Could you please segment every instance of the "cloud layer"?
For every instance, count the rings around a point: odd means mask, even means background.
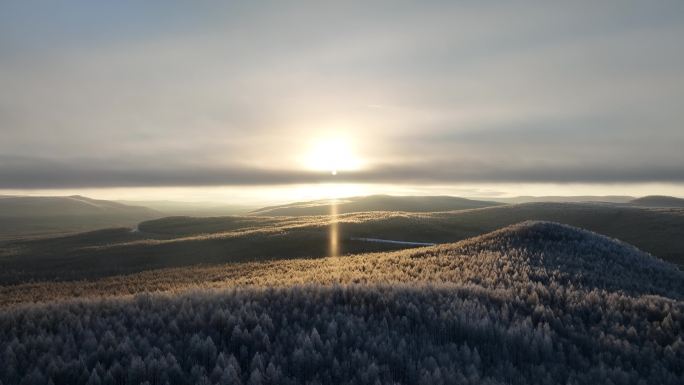
[[[415,183],[446,184],[513,182],[530,183],[644,183],[657,182],[684,183],[684,171],[679,167],[666,168],[659,165],[647,165],[636,167],[588,167],[580,165],[573,168],[561,166],[527,166],[511,164],[463,163],[455,166],[449,162],[433,163],[422,163],[404,166],[382,166],[374,169],[339,173],[333,176],[326,172],[267,169],[250,167],[230,168],[220,168],[208,166],[185,166],[171,167],[125,164],[110,164],[93,161],[59,162],[36,158],[16,159],[0,158],[0,189],[14,189],[18,187],[25,189],[81,188],[100,187],[183,186],[253,186],[334,182],[408,184]]]
[[[287,184],[326,181],[330,176],[308,171],[298,161],[310,142],[320,136],[342,134],[352,139],[366,169],[338,175],[337,181],[390,183],[521,182],[684,182],[684,111],[680,105],[684,97],[684,4],[680,2],[576,2],[572,4],[439,2],[326,4],[316,2],[204,5],[167,2],[160,7],[123,1],[108,5],[77,1],[64,3],[20,1],[0,4],[0,189],[100,187]]]

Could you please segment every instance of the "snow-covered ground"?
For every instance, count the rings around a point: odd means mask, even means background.
[[[432,246],[436,244],[434,243],[416,242],[404,241],[390,240],[374,238],[370,238],[352,237],[351,240],[370,242],[381,243],[398,244],[402,245],[423,246]]]

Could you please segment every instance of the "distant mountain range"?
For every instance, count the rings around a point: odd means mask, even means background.
[[[561,203],[586,202],[620,203],[628,203],[636,198],[635,197],[629,196],[517,196],[519,197],[501,198],[489,198],[493,201],[511,204],[548,202]]]
[[[598,203],[658,208],[677,207],[684,207],[684,199],[665,196],[649,196],[641,198],[635,198],[631,196],[524,196],[508,198],[490,198],[490,200],[479,200],[448,196],[404,196],[374,195],[367,196],[343,198],[335,200],[317,200],[265,207],[249,212],[250,215],[280,216],[330,215],[334,202],[337,214],[358,212],[381,211],[427,212],[451,211],[499,206],[505,204],[538,203]]]
[[[654,195],[637,198],[630,196],[523,196],[508,198],[491,198],[492,201],[511,204],[552,202],[555,203],[604,203],[621,204],[645,207],[663,208],[674,207],[684,207],[684,199],[668,196],[660,196]]]
[[[76,195],[68,196],[33,197],[29,196],[0,196],[0,239],[4,238],[51,235],[92,230],[102,228],[120,226],[133,226],[142,221],[164,216],[164,214],[146,207],[125,205],[121,203],[105,200],[98,200]]]
[[[109,229],[54,238],[0,243],[0,282],[15,282],[30,279],[85,279],[161,268],[208,264],[324,256],[329,255],[331,224],[335,222],[340,255],[395,250],[411,246],[400,243],[365,242],[363,238],[422,243],[449,243],[480,235],[509,225],[528,220],[554,221],[584,228],[619,239],[666,260],[684,266],[684,209],[672,208],[666,210],[625,205],[586,203],[528,203],[456,211],[427,213],[385,212],[369,212],[342,214],[336,217],[324,216],[242,216],[199,218],[185,217],[168,217],[139,223],[136,232],[128,228]]]
[[[684,199],[668,196],[657,196],[647,196],[640,198],[632,200],[628,203],[635,206],[651,207],[674,208],[680,208],[684,207]]]
[[[351,197],[334,200],[319,200],[266,207],[249,212],[253,215],[278,216],[330,215],[334,204],[336,214],[341,214],[357,212],[382,211],[429,212],[461,210],[497,206],[503,204],[498,202],[474,200],[449,196],[405,196],[374,195],[370,196]]]
[[[5,239],[59,235],[115,227],[135,227],[139,222],[174,215],[205,217],[216,217],[225,215],[278,216],[292,216],[330,215],[333,207],[333,200],[319,200],[266,207],[251,211],[245,206],[210,203],[196,203],[165,201],[113,201],[93,199],[81,196],[47,197],[13,196],[0,196],[0,240]],[[649,196],[635,199],[625,196],[523,197],[499,199],[495,201],[477,200],[446,196],[402,196],[374,195],[370,196],[343,198],[334,201],[335,213],[340,214],[363,212],[440,212],[490,208],[504,209],[506,203],[521,202],[536,203],[555,202],[572,204],[578,202],[590,205],[590,210],[597,210],[597,206],[656,208],[684,208],[684,199],[664,196]],[[526,216],[516,219],[545,219]],[[547,219],[566,219],[562,216]]]
[[[116,202],[128,205],[147,207],[164,214],[168,216],[183,216],[206,217],[216,216],[239,215],[245,214],[259,207],[258,205],[249,205],[231,204],[215,202],[192,202],[164,200],[120,200]]]

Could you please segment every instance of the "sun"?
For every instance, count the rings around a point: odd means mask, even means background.
[[[338,172],[351,171],[358,170],[361,166],[361,161],[355,153],[349,140],[342,137],[329,137],[316,140],[312,142],[311,147],[304,161],[307,167],[312,170],[330,172],[333,176],[338,174]]]

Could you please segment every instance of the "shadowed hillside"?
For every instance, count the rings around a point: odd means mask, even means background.
[[[625,241],[666,260],[680,264],[684,261],[684,213],[682,209],[654,209],[592,204],[535,203],[442,213],[395,213],[381,212],[346,214],[332,219],[328,216],[306,217],[228,217],[204,218],[172,217],[141,223],[137,233],[126,229],[113,229],[58,238],[29,241],[6,242],[0,245],[0,283],[20,282],[30,279],[81,279],[132,273],[152,269],[193,265],[308,257],[323,257],[329,254],[331,223],[335,221],[339,237],[339,253],[344,254],[394,250],[407,247],[406,245],[363,242],[357,238],[376,238],[415,242],[448,243],[483,234],[505,226],[527,220],[544,220],[564,223],[588,229]]]
[[[684,199],[668,196],[647,196],[641,198],[635,199],[629,202],[631,204],[636,206],[653,207],[665,207],[663,208],[673,207],[684,208]]]
[[[588,202],[611,203],[628,203],[635,198],[631,196],[517,196],[519,197],[503,198],[490,198],[494,201],[511,204],[530,203],[577,203]]]
[[[0,239],[18,237],[32,237],[77,232],[117,226],[129,226],[134,225],[141,221],[163,216],[163,214],[145,207],[127,205],[111,201],[92,199],[80,196],[53,197],[0,196]]]
[[[369,196],[345,198],[333,201],[336,206],[336,212],[339,214],[359,212],[382,211],[430,212],[460,210],[502,205],[496,202],[481,201],[449,196],[400,196],[376,195]],[[300,202],[284,205],[267,207],[252,211],[251,214],[265,216],[295,216],[330,215],[331,209],[331,200],[319,200],[321,201]]]
[[[245,215],[250,211],[258,207],[245,205],[220,203],[216,202],[192,202],[174,201],[152,200],[131,201],[125,200],[121,200],[117,202],[129,205],[147,207],[165,214],[169,216],[185,216],[208,217],[217,216],[240,215]]]
[[[624,243],[582,230],[554,223],[527,222],[458,243],[397,252],[308,260],[279,261],[187,269],[181,276],[170,270],[153,273],[160,281],[165,274],[174,293],[20,306],[0,310],[0,351],[4,353],[0,379],[5,383],[18,383],[21,377],[30,383],[79,384],[103,383],[236,384],[289,384],[312,383],[363,384],[463,384],[643,383],[678,384],[684,379],[682,329],[684,321],[684,272]],[[179,292],[200,287],[174,280],[180,277],[209,277],[217,290]],[[150,283],[150,272],[121,278],[123,287],[134,288]],[[92,284],[102,288],[117,284],[109,278]],[[220,273],[230,274],[237,270],[232,280],[216,281]]]
[[[158,270],[88,282],[76,282],[34,283],[6,286],[0,292],[6,303],[67,298],[77,293],[78,296],[117,295],[148,291],[184,290],[190,288],[217,288],[249,285],[266,286],[286,286],[295,284],[416,283],[440,282],[464,285],[474,284],[494,289],[510,289],[522,283],[533,282],[542,285],[565,285],[589,290],[605,289],[633,294],[658,294],[678,298],[684,295],[684,274],[672,265],[622,242],[580,229],[554,223],[540,222],[525,222],[504,229],[456,243],[393,252],[310,259],[277,260]]]

